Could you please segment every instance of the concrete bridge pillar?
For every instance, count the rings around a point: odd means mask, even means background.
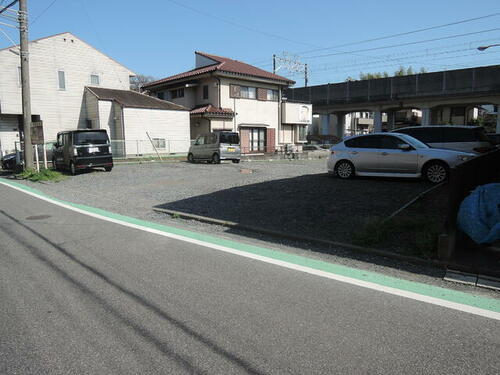
[[[496,133],[500,133],[500,105],[498,105],[497,108],[497,116],[496,129]]]
[[[431,125],[431,108],[425,107],[426,108],[421,108],[422,112],[422,116],[421,125],[423,126],[427,126]]]
[[[387,111],[387,130],[390,131],[394,130],[395,126],[396,115],[396,111]]]
[[[330,122],[330,114],[321,114],[320,117],[320,125],[319,134],[322,135],[327,135],[329,134]]]
[[[376,110],[375,112],[374,110],[374,132],[382,132],[382,113],[380,110]]]
[[[331,117],[335,117],[334,118],[333,134],[340,138],[343,138],[345,133],[345,119],[346,117],[344,112],[337,112]]]

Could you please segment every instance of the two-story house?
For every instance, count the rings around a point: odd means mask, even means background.
[[[240,133],[242,153],[272,152],[286,144],[300,144],[306,141],[306,126],[312,122],[312,109],[310,104],[284,102],[281,91],[296,82],[289,79],[263,70],[240,61],[195,51],[195,68],[191,70],[146,84],[144,88],[149,94],[191,109],[190,118],[191,139],[195,139],[201,133],[219,130],[228,130]]]
[[[118,154],[136,154],[141,152],[138,148],[142,145],[143,153],[154,153],[151,143],[155,142],[157,148],[165,152],[187,152],[189,145],[189,111],[184,107],[135,92],[130,90],[130,79],[135,73],[110,57],[104,54],[71,33],[65,32],[29,42],[32,121],[42,128],[45,142],[55,141],[58,131],[87,128],[106,129]],[[22,108],[20,62],[18,45],[0,50],[0,130],[0,156],[17,148],[22,136]]]

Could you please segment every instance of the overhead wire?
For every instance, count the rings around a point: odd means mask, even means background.
[[[475,53],[470,54],[466,54],[434,58],[430,60],[425,60],[418,61],[418,65],[419,64],[425,63],[426,65],[430,65],[442,67],[451,66],[462,66],[477,65],[477,59],[472,61],[462,62],[455,64],[450,64],[436,63],[436,61],[446,60],[450,59],[467,57],[472,56],[476,57],[479,56]],[[309,76],[318,77],[316,76],[322,75],[329,74],[324,72],[333,71],[337,73],[347,72],[353,69],[350,67],[343,67],[345,68],[334,69],[336,68],[321,70],[315,70],[310,72]],[[382,64],[380,65],[372,65],[371,68],[397,67],[397,64]],[[497,55],[500,51],[491,51],[493,52],[483,53],[483,55]],[[482,61],[482,64],[486,64],[486,61]],[[289,76],[292,77],[296,75],[294,74]],[[492,62],[498,62],[496,59]],[[413,62],[414,65],[417,62]]]
[[[364,40],[351,42],[334,46],[329,47],[325,47],[294,53],[298,56],[313,52],[349,46],[366,43],[399,37],[413,34],[437,29],[480,20],[493,17],[500,15],[500,12],[496,12],[494,13],[482,16],[470,18],[438,25],[422,28],[405,32],[388,35]],[[260,60],[253,63],[257,64],[267,61],[267,60]],[[260,66],[267,66],[271,65],[271,63],[267,63]],[[349,53],[351,52],[339,51],[337,52],[342,53]]]
[[[410,58],[425,56],[432,56],[471,50],[475,50],[480,43],[492,42],[496,42],[500,40],[499,38],[492,38],[488,39],[485,39],[442,46],[430,47],[422,49],[400,52],[393,54],[385,55],[384,57],[386,62],[391,62],[407,60]],[[309,65],[316,70],[319,70],[330,67],[356,66],[377,63],[372,61],[342,61],[344,62],[330,63],[326,63],[322,65]],[[463,47],[465,48],[449,50],[449,48],[453,48],[455,47]],[[446,51],[438,52],[434,52],[432,51],[447,49]],[[417,53],[423,53],[423,55],[414,55]]]
[[[352,51],[347,51],[350,52],[362,52],[392,48],[419,44],[443,40],[458,38],[466,36],[474,35],[496,31],[500,30],[500,28],[494,28],[478,31],[466,33],[450,35],[448,36],[428,39],[424,40],[408,42],[396,44],[385,46],[381,46],[364,49]],[[337,52],[335,53],[327,54],[312,56],[307,57],[307,59],[321,58],[345,54],[347,52]]]
[[[299,52],[296,54],[299,55],[314,52],[322,50],[326,50],[361,44],[388,39],[404,36],[437,29],[456,25],[475,21],[492,17],[499,16],[500,12],[496,12],[491,14],[486,15],[457,21],[429,27],[414,30],[385,36],[368,39],[359,41],[346,43],[334,46],[305,51]]]
[[[32,25],[47,11],[55,4],[57,0],[53,0],[50,4],[37,15],[30,23],[30,25]]]
[[[236,27],[244,29],[251,32],[260,34],[269,37],[286,41],[297,44],[315,47],[319,47],[313,44],[295,40],[283,36],[270,33],[256,29],[246,25],[235,22],[207,12],[198,9],[174,0],[166,0],[178,6],[189,10],[207,17],[210,17],[217,20]]]

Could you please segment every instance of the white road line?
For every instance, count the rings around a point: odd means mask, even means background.
[[[135,224],[101,215],[60,202],[48,197],[31,192],[4,182],[0,181],[1,184],[22,192],[29,195],[64,208],[95,218],[128,227],[193,244],[203,247],[209,248],[256,260],[286,268],[333,280],[398,296],[468,313],[500,321],[500,313],[472,306],[423,295],[416,293],[385,286],[378,284],[357,279],[287,262],[215,244],[198,240],[140,225]]]

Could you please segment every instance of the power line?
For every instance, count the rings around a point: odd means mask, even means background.
[[[32,26],[46,11],[47,11],[55,4],[57,0],[53,0],[44,10],[35,17],[31,23]]]
[[[500,28],[495,28],[473,32],[461,34],[457,34],[449,36],[429,39],[411,42],[397,44],[386,46],[375,47],[366,49],[344,52],[339,52],[328,54],[319,55],[307,57],[307,59],[320,58],[344,54],[354,52],[363,52],[377,50],[392,48],[411,45],[426,43],[431,42],[456,38],[484,33],[496,31],[500,30]]]
[[[10,41],[8,42],[11,42],[14,47],[17,43],[11,38],[10,37],[2,28],[0,28],[0,32]]]
[[[20,0],[15,0],[13,1],[7,5],[5,6],[1,9],[0,10],[0,14],[7,10],[11,10],[9,8],[13,6],[13,5],[19,1]]]
[[[500,12],[496,12],[494,13],[477,17],[465,19],[448,23],[424,28],[414,30],[406,32],[393,34],[375,38],[352,42],[334,46],[328,47],[324,47],[311,50],[304,51],[296,53],[295,55],[301,55],[313,52],[349,46],[366,43],[409,35],[426,31],[442,28],[465,23],[471,22],[483,19],[494,17],[500,15]],[[255,64],[260,64],[268,61],[268,59],[263,59],[252,63]],[[349,52],[337,51],[339,53],[343,53],[350,54]],[[267,63],[260,66],[268,66],[271,64]]]
[[[475,50],[480,43],[493,42],[500,40],[498,38],[490,39],[485,39],[468,42],[436,47],[408,51],[407,52],[384,56],[387,62],[406,60],[410,58],[421,57],[434,56],[465,51]],[[322,65],[314,65],[315,70],[322,70],[330,68],[348,67],[352,67],[375,64],[376,62],[371,61],[357,62],[356,61],[352,62],[344,61],[345,62],[334,63],[336,64],[330,63]],[[441,52],[429,53],[431,51],[451,48],[468,46],[460,49],[449,50]],[[415,55],[415,53],[424,53],[423,55],[419,54]]]
[[[466,19],[457,21],[435,26],[423,28],[411,31],[400,33],[390,35],[381,37],[374,38],[353,42],[343,44],[329,47],[315,49],[296,53],[300,55],[308,53],[337,48],[372,42],[382,40],[404,36],[427,31],[442,28],[465,23],[471,22],[483,19],[494,17],[500,15],[500,12],[493,13],[483,16]]]
[[[456,58],[473,56],[477,58],[479,54],[475,53],[470,54],[466,54],[450,56],[434,58],[430,60],[426,59],[419,61],[408,62],[411,64],[421,64],[439,66],[444,66],[465,65],[469,65],[473,63],[472,61],[468,61],[467,63],[463,62],[456,64],[451,64],[433,63],[436,61],[452,59]],[[326,71],[331,71],[333,70],[337,73],[348,72],[352,67],[344,67],[344,69],[340,68],[341,69],[333,69],[314,70],[311,75],[316,76],[324,75]],[[380,64],[378,65],[373,65],[369,67],[370,69],[379,68],[390,67],[394,67],[399,64]],[[500,53],[500,51],[495,51],[493,52],[488,52],[487,56],[488,55],[492,55]],[[481,56],[485,56],[485,53],[482,53]],[[477,65],[477,59],[475,59],[476,63]]]
[[[274,34],[266,32],[238,23],[198,9],[192,7],[178,2],[174,0],[167,0],[170,2],[178,6],[189,10],[196,13],[213,18],[217,20],[231,25],[237,27],[244,29],[248,31],[260,34],[269,37],[286,41],[297,44],[315,47],[319,47],[313,44],[294,40],[289,38]]]

